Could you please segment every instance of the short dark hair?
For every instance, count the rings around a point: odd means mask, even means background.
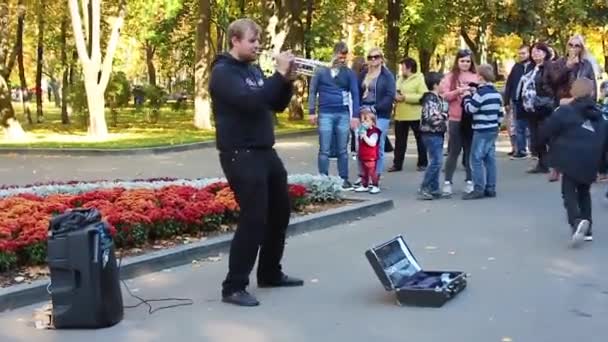
[[[433,90],[433,89],[435,85],[439,85],[444,76],[442,73],[438,72],[430,72],[425,75],[425,83],[428,89],[429,90]]]
[[[232,38],[235,37],[239,40],[241,40],[245,34],[246,30],[252,30],[254,34],[259,35],[261,31],[261,27],[257,23],[251,19],[247,18],[242,18],[234,21],[230,23],[228,27],[227,32],[229,47],[232,48]]]
[[[412,71],[412,73],[416,73],[418,68],[417,67],[417,63],[413,58],[409,57],[404,57],[400,62],[400,64],[406,65],[404,66]]]
[[[349,50],[348,45],[344,42],[340,41],[334,45],[333,53],[336,54],[345,54],[349,52]]]

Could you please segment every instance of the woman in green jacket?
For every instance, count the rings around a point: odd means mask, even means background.
[[[423,74],[417,71],[417,64],[414,59],[407,57],[400,62],[400,75],[396,82],[397,93],[395,101],[397,102],[394,118],[395,124],[395,144],[393,165],[388,171],[390,172],[401,171],[403,166],[407,145],[409,130],[411,128],[414,134],[417,146],[417,171],[424,171],[428,163],[426,149],[420,135],[420,124],[421,112],[420,99],[427,90]]]

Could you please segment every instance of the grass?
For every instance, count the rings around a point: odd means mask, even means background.
[[[0,130],[0,147],[21,148],[76,148],[121,149],[166,146],[215,140],[215,130],[197,130],[193,124],[194,111],[191,106],[176,111],[169,106],[162,107],[157,123],[151,123],[148,113],[148,109],[137,110],[133,108],[126,108],[120,109],[115,124],[108,109],[106,116],[109,133],[109,138],[103,141],[96,141],[87,135],[87,128],[83,114],[71,116],[71,125],[62,125],[60,115],[60,109],[51,104],[44,104],[44,122],[30,125],[25,118],[22,107],[19,103],[13,103],[17,118],[21,123],[28,137],[26,141],[12,142],[3,140],[3,134]],[[276,128],[276,133],[285,133],[305,130],[313,128],[306,120],[298,121],[289,121],[286,112],[278,115],[279,122]],[[32,116],[35,122],[35,102],[30,105]]]

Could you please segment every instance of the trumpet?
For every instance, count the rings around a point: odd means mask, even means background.
[[[316,60],[303,58],[299,57],[295,57],[293,65],[293,72],[300,75],[309,76],[309,77],[313,76],[318,68],[326,67],[330,67],[331,64]]]
[[[292,67],[291,72],[300,75],[311,77],[314,75],[318,68],[327,67],[331,67],[331,63],[328,63],[317,60],[310,59],[299,57],[295,57]],[[274,60],[273,56],[271,52],[265,52],[260,54],[260,60],[264,60],[268,61],[270,60]]]

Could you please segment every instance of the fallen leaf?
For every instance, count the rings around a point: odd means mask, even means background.
[[[151,248],[156,249],[163,249],[163,246],[159,245],[155,245]]]
[[[25,279],[25,277],[21,276],[16,277],[14,278],[15,282],[20,283],[24,281]]]
[[[192,264],[198,264],[199,263],[198,260],[192,260]]]
[[[425,249],[428,250],[435,250],[438,248],[435,246],[425,246]]]
[[[221,261],[221,256],[212,256],[214,257],[210,257],[206,258],[206,261],[212,262],[216,262]]]
[[[318,279],[314,278],[315,279],[311,279],[311,283],[317,283],[320,281]]]
[[[453,251],[450,251],[449,253],[450,255],[454,255],[457,253]]]
[[[501,340],[501,342],[511,342],[513,341],[512,338],[508,337],[503,337]]]
[[[496,259],[493,257],[488,257],[488,261],[492,261]]]

